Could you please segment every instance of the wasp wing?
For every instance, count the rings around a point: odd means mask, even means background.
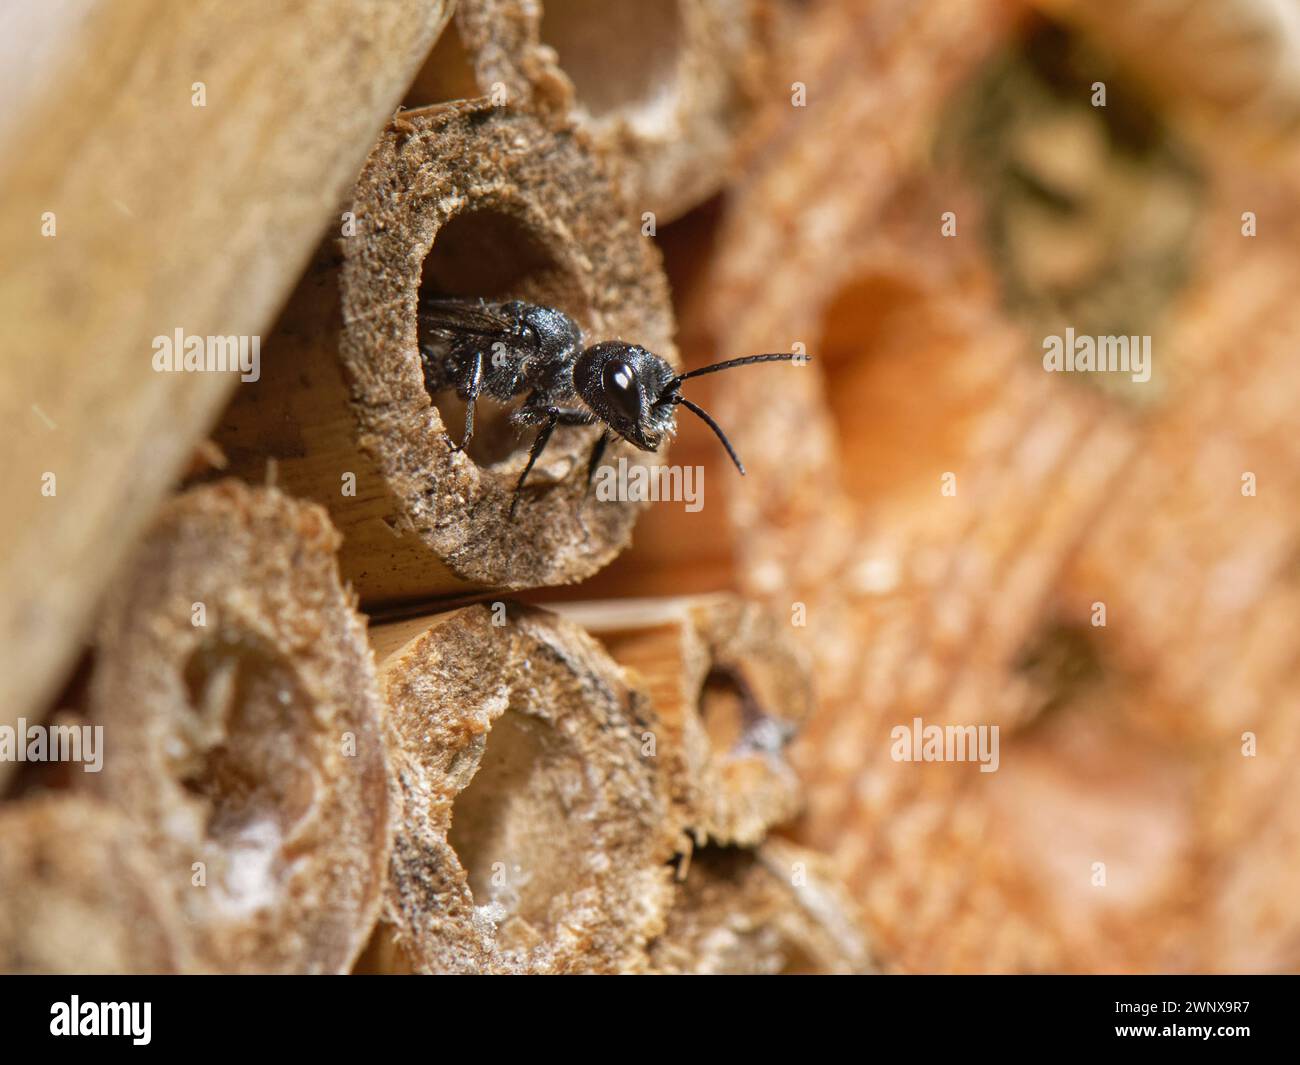
[[[418,317],[421,325],[428,329],[456,336],[493,336],[512,333],[516,326],[515,319],[506,313],[501,303],[491,303],[481,300],[425,297],[420,300],[418,307]]]

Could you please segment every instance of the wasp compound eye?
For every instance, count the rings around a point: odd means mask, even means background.
[[[626,419],[631,425],[639,425],[643,417],[644,407],[641,393],[635,373],[630,365],[621,359],[613,359],[606,364],[602,371],[602,383],[605,395],[612,408]]]

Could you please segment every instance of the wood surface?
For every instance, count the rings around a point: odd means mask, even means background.
[[[5,505],[0,511],[0,566],[6,591],[0,611],[0,723],[43,711],[90,630],[98,597],[237,384],[230,373],[156,373],[153,340],[181,328],[188,337],[263,335],[324,231],[339,223],[340,206],[373,138],[399,101],[451,11],[441,0],[334,0],[306,5],[243,0],[63,0],[57,3],[8,5],[0,20],[0,257],[7,273],[0,289],[0,317],[5,323],[0,375],[0,447]],[[54,236],[42,235],[47,212],[53,215]],[[206,106],[192,105],[200,81]]]

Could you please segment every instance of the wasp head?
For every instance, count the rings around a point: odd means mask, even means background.
[[[688,379],[756,363],[810,358],[796,353],[774,353],[746,356],[710,365],[677,375],[666,361],[642,347],[612,340],[589,347],[578,359],[573,372],[574,387],[591,410],[615,432],[642,450],[655,451],[675,427],[675,407],[684,406],[707,424],[716,435],[740,473],[745,474],[744,466],[722,429],[705,410],[682,395],[680,387]]]
[[[573,373],[574,386],[584,402],[611,430],[641,450],[654,452],[674,429],[673,405],[661,401],[675,377],[672,367],[663,359],[642,347],[620,341],[608,341],[588,347],[577,360]]]

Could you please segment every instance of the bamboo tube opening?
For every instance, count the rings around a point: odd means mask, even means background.
[[[491,301],[518,299],[560,309],[580,322],[592,320],[591,301],[584,295],[576,268],[556,251],[564,242],[560,234],[543,230],[544,220],[487,206],[453,215],[439,230],[421,268],[420,295],[478,297]],[[477,404],[475,434],[466,453],[480,467],[491,468],[518,454],[519,461],[506,465],[495,477],[504,487],[512,488],[531,441],[531,435],[519,432],[509,421],[509,414],[522,400],[522,396],[510,404],[498,404],[489,399]],[[459,442],[467,406],[452,389],[430,395],[446,431]],[[560,427],[542,460],[549,466],[554,456],[576,444],[590,446],[594,430]],[[417,322],[417,334],[422,341],[425,334]]]
[[[112,740],[101,772],[85,783],[131,816],[158,857],[164,883],[184,912],[200,963],[216,971],[346,971],[369,934],[379,906],[391,835],[380,697],[362,622],[337,578],[337,536],[320,508],[292,501],[275,490],[253,490],[231,480],[187,493],[168,505],[125,574],[104,620],[90,690],[90,717]]]
[[[570,271],[568,275],[543,235],[506,211],[484,207],[453,215],[440,229],[424,262],[420,294],[482,297],[486,299],[531,298],[534,302],[581,301],[581,288]],[[574,312],[590,308],[574,307]]]
[[[702,687],[700,698],[700,714],[710,745],[714,751],[730,751],[740,746],[744,739],[748,724],[744,694],[735,676],[716,670],[711,670]]]
[[[404,114],[377,146],[358,184],[355,205],[360,239],[345,241],[341,273],[342,331],[339,344],[359,446],[377,474],[385,497],[369,508],[338,496],[337,482],[319,481],[315,496],[329,502],[346,531],[384,507],[383,530],[344,539],[343,570],[371,602],[416,598],[436,559],[463,584],[516,588],[579,580],[609,560],[626,544],[641,501],[597,501],[587,485],[587,461],[600,430],[599,426],[559,427],[534,468],[513,515],[514,490],[536,432],[513,433],[504,407],[487,397],[479,400],[483,439],[469,455],[450,450],[464,430],[459,408],[443,396],[436,405],[425,388],[418,346],[419,292],[516,299],[557,307],[574,317],[590,342],[617,337],[635,340],[675,364],[670,306],[657,255],[621,207],[600,165],[577,135],[550,130],[534,118],[477,101]],[[617,440],[606,451],[606,460],[645,465],[661,459]],[[321,463],[300,470],[319,479]]]
[[[555,48],[562,68],[575,86],[578,105],[597,121],[620,116],[635,127],[652,129],[669,119],[677,86],[684,32],[679,0],[546,0],[539,29],[542,42]]]
[[[773,838],[755,850],[707,846],[695,853],[684,881],[676,887],[674,904],[667,918],[665,933],[650,946],[651,963],[659,973],[730,975],[752,974],[797,975],[869,973],[874,964],[858,911],[829,862],[821,856]]]
[[[1034,341],[1069,326],[1087,335],[1124,336],[1156,333],[1188,279],[1189,265],[1197,260],[1205,189],[1201,165],[1181,134],[1121,60],[1074,29],[1034,17],[953,96],[940,123],[940,142],[978,193],[987,261],[997,272],[1006,310],[1025,325]],[[1085,375],[1084,380],[1138,403],[1151,390]]]
[[[857,502],[876,507],[892,494],[931,498],[937,473],[958,468],[966,447],[970,421],[984,394],[975,375],[961,373],[956,361],[964,339],[944,320],[943,310],[918,286],[896,276],[870,273],[847,281],[827,303],[816,351],[836,386],[825,390],[825,404],[844,456],[871,456],[871,461],[845,461],[840,472],[842,486]],[[922,379],[928,386],[923,396],[915,385]]]
[[[745,672],[733,665],[721,666],[715,665],[710,670],[701,689],[699,700],[700,715],[716,758],[725,759],[760,752],[778,752],[793,729],[793,724],[770,711],[768,706],[761,702],[745,677]]]
[[[453,803],[448,841],[465,870],[471,895],[477,906],[492,906],[500,915],[499,946],[506,950],[520,950],[539,940],[553,939],[562,912],[552,904],[574,887],[574,871],[596,860],[589,832],[566,805],[581,795],[580,802],[590,801],[580,754],[567,739],[522,708],[508,709],[492,723],[477,773]]]
[[[256,634],[231,629],[206,639],[191,653],[182,671],[189,705],[203,741],[191,749],[177,767],[180,786],[206,806],[204,838],[251,869],[272,869],[294,835],[296,827],[310,814],[314,798],[322,783],[311,746],[313,700],[291,658]],[[233,906],[241,904],[241,895],[254,895],[266,889],[263,881],[242,876],[216,882],[211,888]]]
[[[450,71],[466,61],[472,69],[472,84],[462,79],[456,88],[462,98],[487,97],[497,106],[530,110],[558,129],[582,125],[620,170],[628,202],[639,212],[651,211],[661,223],[679,216],[720,189],[735,148],[766,90],[760,73],[773,49],[770,20],[761,5],[748,0],[470,0],[457,6],[455,43],[448,42],[444,62]],[[412,103],[453,97],[446,77],[408,97]]]
[[[589,343],[621,337],[639,343],[677,365],[670,301],[657,253],[615,194],[614,186],[584,135],[550,128],[530,114],[476,100],[400,113],[377,143],[358,181],[342,239],[326,241],[278,321],[259,380],[241,388],[214,435],[234,475],[260,482],[273,458],[279,486],[326,506],[343,536],[339,568],[369,609],[382,612],[482,588],[517,589],[577,581],[609,562],[627,543],[643,501],[598,499],[587,482],[588,463],[599,426],[557,426],[511,513],[515,489],[538,429],[517,430],[508,417],[524,396],[505,402],[480,396],[470,451],[453,450],[464,436],[464,405],[452,387],[430,395],[421,353],[420,296],[438,295],[527,302],[557,308],[575,319]],[[649,465],[663,459],[618,440],[606,448],[605,461]]]
[[[478,605],[441,616],[380,626],[371,639],[383,660],[380,670],[391,710],[392,755],[401,805],[384,916],[366,956],[366,966],[381,970],[529,972],[619,971],[642,966],[645,943],[662,927],[673,838],[663,779],[643,737],[655,727],[644,697],[628,688],[617,666],[582,631],[544,612],[510,606],[498,625],[490,608]]]
[[[675,804],[679,832],[689,832],[697,845],[709,842],[750,845],[760,841],[770,827],[797,814],[801,800],[799,781],[786,759],[786,747],[812,708],[812,689],[807,663],[774,617],[756,605],[723,595],[669,599],[615,600],[555,604],[555,610],[592,633],[648,694],[660,723],[659,738]]]

